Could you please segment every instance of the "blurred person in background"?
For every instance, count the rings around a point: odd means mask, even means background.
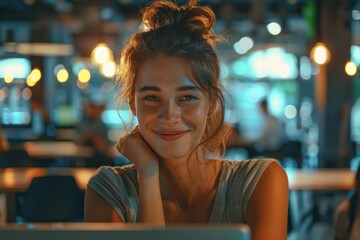
[[[355,188],[348,199],[342,202],[337,208],[335,213],[334,222],[335,240],[360,240],[360,195],[359,197],[360,191],[360,164],[357,168],[355,178]]]
[[[85,102],[84,105],[84,117],[83,121],[79,122],[77,126],[77,131],[78,133],[76,141],[77,144],[92,147],[95,151],[95,155],[92,157],[94,166],[109,165],[113,157],[113,152],[112,150],[113,146],[107,136],[108,132],[108,128],[101,118],[101,115],[105,109],[105,104],[95,104],[91,102]],[[86,161],[90,164],[90,160]]]
[[[273,152],[280,151],[283,144],[285,140],[285,133],[283,123],[276,117],[270,113],[269,109],[269,105],[267,99],[263,99],[260,103],[259,106],[263,115],[264,119],[264,125],[261,132],[260,136],[254,141],[254,145],[256,149],[260,152]]]
[[[47,140],[51,139],[55,137],[56,131],[55,127],[51,122],[50,116],[49,113],[46,108],[42,102],[36,99],[32,99],[31,102],[31,112],[32,126],[33,132],[37,135],[37,139],[40,140]]]
[[[246,142],[249,150],[250,158],[257,157],[272,157],[282,161],[283,156],[282,149],[283,144],[285,141],[286,137],[283,123],[275,116],[270,113],[268,101],[267,99],[260,100],[259,107],[263,118],[263,122],[260,133],[256,138]]]
[[[0,126],[0,153],[1,151],[5,151],[9,150],[9,144],[7,138],[4,133],[3,130],[2,126]]]
[[[287,231],[288,186],[286,173],[275,159],[258,159],[238,161],[223,160],[219,157],[224,153],[229,130],[224,126],[225,102],[219,77],[220,73],[219,61],[214,48],[215,41],[220,39],[211,29],[215,23],[215,14],[211,9],[192,0],[187,4],[179,6],[170,1],[156,1],[142,10],[142,23],[146,26],[132,36],[122,51],[119,72],[120,96],[127,100],[129,107],[138,120],[138,125],[119,140],[117,147],[120,153],[133,162],[129,165],[101,167],[90,180],[86,191],[85,210],[85,221],[90,222],[108,222],[145,223],[157,226],[176,224],[200,223],[229,224],[244,223],[250,225],[252,240],[285,240]]]
[[[267,99],[260,100],[259,106],[263,119],[263,125],[259,127],[261,127],[259,135],[253,139],[250,140],[243,137],[237,125],[232,126],[232,136],[229,142],[229,146],[232,147],[244,148],[247,150],[249,158],[264,157],[271,157],[278,158],[279,161],[283,158],[282,149],[283,144],[286,140],[286,136],[283,124],[278,118],[270,113]]]

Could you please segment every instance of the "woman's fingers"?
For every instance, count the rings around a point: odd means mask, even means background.
[[[146,172],[151,169],[158,169],[158,161],[157,157],[155,153],[143,138],[140,132],[138,127],[135,127],[131,132],[124,137],[120,138],[116,146],[118,151],[127,158],[134,163],[137,170],[142,172]]]

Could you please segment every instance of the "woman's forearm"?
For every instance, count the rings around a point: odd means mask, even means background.
[[[138,218],[138,222],[149,223],[158,225],[165,226],[165,222],[162,202],[160,189],[159,172],[152,174],[138,174],[139,190],[139,205]]]

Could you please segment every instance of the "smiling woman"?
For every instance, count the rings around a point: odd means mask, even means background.
[[[214,48],[215,41],[222,39],[211,31],[216,17],[210,8],[198,5],[196,1],[189,1],[187,5],[179,6],[169,1],[156,1],[143,10],[142,19],[147,31],[139,31],[131,37],[122,52],[118,76],[120,88],[120,97],[127,101],[131,110],[138,120],[138,125],[130,132],[121,138],[117,145],[118,151],[133,163],[122,167],[102,167],[89,182],[86,194],[85,217],[86,221],[103,222],[111,221],[126,222],[143,222],[163,226],[170,223],[244,223],[250,226],[252,233],[252,239],[286,239],[288,188],[286,173],[274,159],[262,159],[244,160],[240,162],[220,159],[226,147],[228,132],[224,124],[224,103],[223,90],[219,80],[219,64]]]
[[[139,130],[146,141],[155,152],[163,159],[176,159],[182,157],[187,157],[201,140],[206,126],[207,115],[211,106],[210,96],[197,85],[186,62],[182,58],[176,57],[169,57],[163,54],[158,54],[150,60],[144,62],[138,74],[135,86],[135,100],[133,108],[134,114],[138,116]],[[168,164],[172,162],[164,160],[161,164]]]

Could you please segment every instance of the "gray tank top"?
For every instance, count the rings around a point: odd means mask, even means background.
[[[257,183],[265,169],[269,164],[277,161],[273,159],[252,159],[250,160],[233,161],[229,160],[218,160],[222,162],[219,183],[213,204],[210,216],[209,223],[246,223],[246,215],[248,202]],[[139,196],[137,178],[137,172],[133,164],[119,167],[100,167],[97,172],[90,180],[88,184],[88,188],[92,188],[109,203],[112,208],[118,213],[123,222],[136,222],[138,207]]]

